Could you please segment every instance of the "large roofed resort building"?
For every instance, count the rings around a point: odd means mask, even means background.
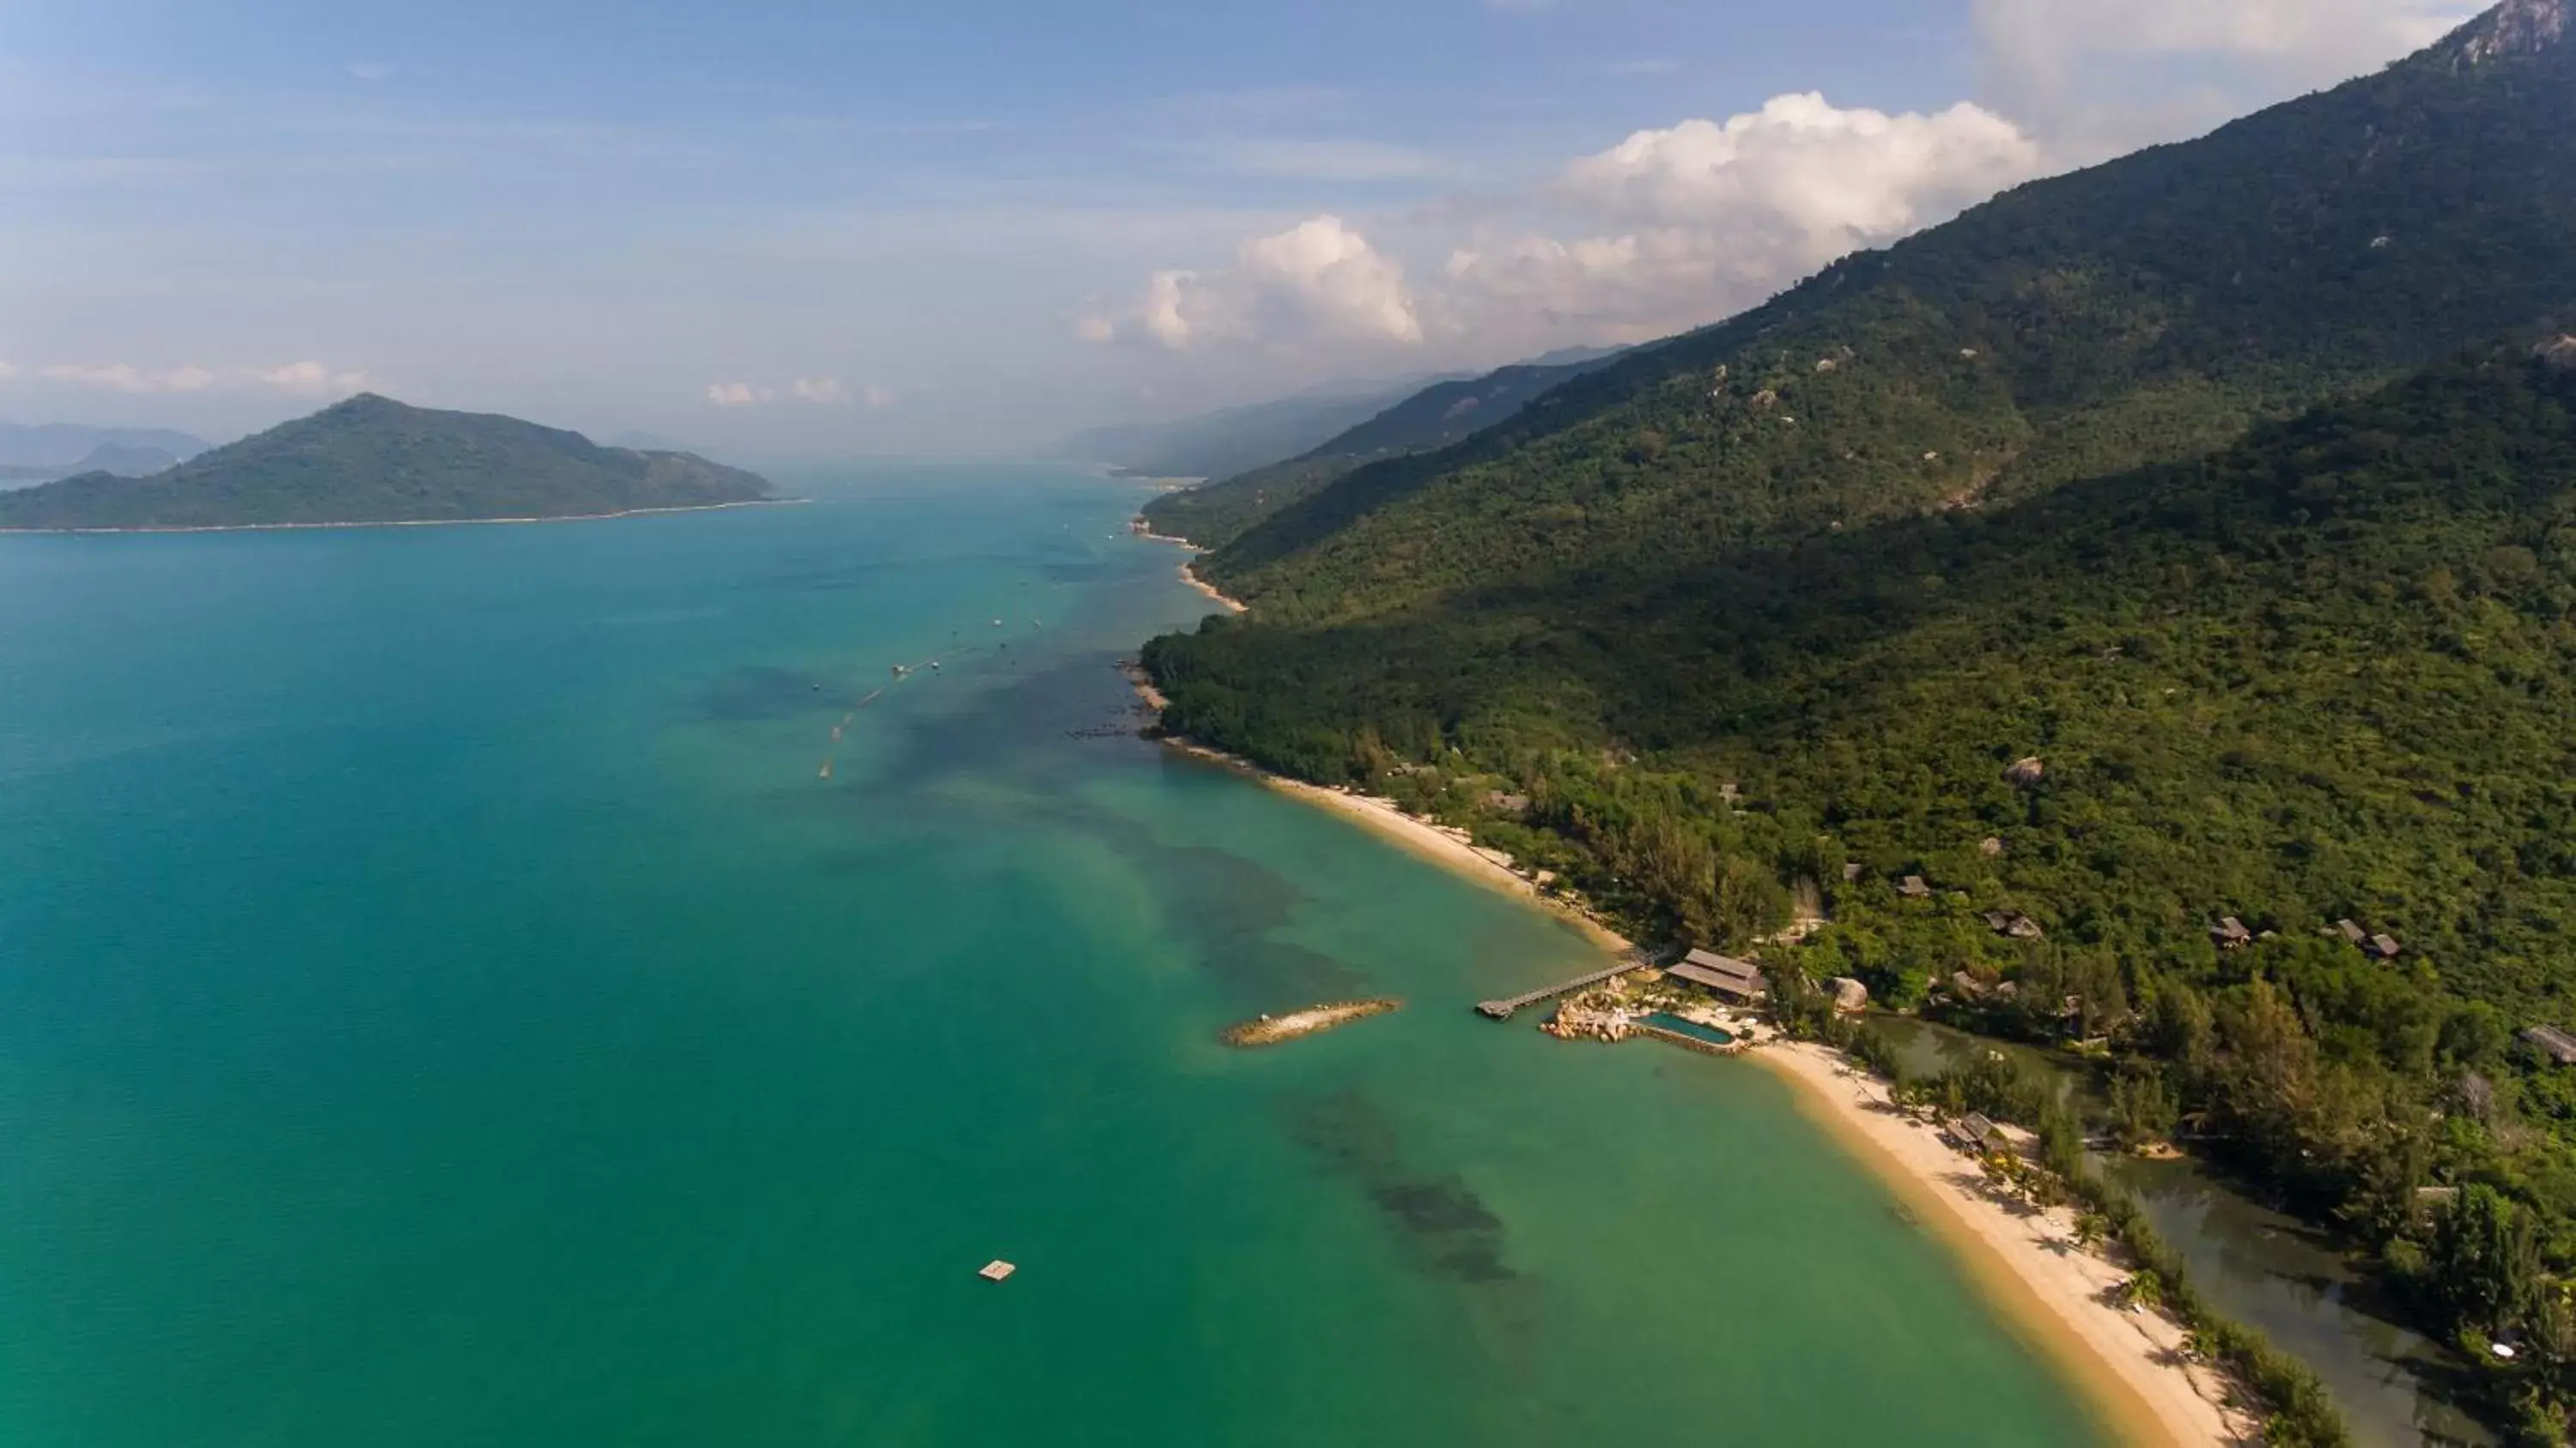
[[[1762,999],[1767,992],[1767,983],[1758,967],[1751,963],[1695,948],[1665,971],[1669,976],[1700,986],[1725,998],[1749,1003]]]

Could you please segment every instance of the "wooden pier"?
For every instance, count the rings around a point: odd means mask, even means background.
[[[1567,981],[1512,997],[1481,1002],[1475,1007],[1478,1012],[1497,1021],[1507,1021],[1517,1010],[1548,999],[1592,986],[1644,967],[1640,961],[1632,960]]]

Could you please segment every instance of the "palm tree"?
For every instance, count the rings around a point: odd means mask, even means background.
[[[2132,1310],[2148,1310],[2161,1306],[2164,1299],[2164,1291],[2160,1280],[2152,1270],[2141,1270],[2128,1278],[2117,1290],[2120,1301]]]
[[[2088,1211],[2077,1214],[2073,1224],[2073,1240],[2076,1246],[2083,1249],[2090,1249],[2107,1235],[2108,1222],[2100,1213]]]

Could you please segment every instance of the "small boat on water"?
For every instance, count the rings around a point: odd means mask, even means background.
[[[827,780],[831,779],[833,774],[833,762],[827,758],[822,764],[818,775],[820,779]]]
[[[897,679],[905,677],[910,671],[908,666],[901,664],[891,665],[891,676]]]
[[[997,1283],[1005,1280],[1015,1273],[1016,1265],[996,1258],[977,1271],[979,1276]]]

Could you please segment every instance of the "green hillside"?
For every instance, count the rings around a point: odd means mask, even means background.
[[[2576,46],[2532,40],[2490,50],[2495,18],[2382,73],[2261,113],[2200,139],[2021,188],[1889,250],[1853,256],[1754,312],[1637,354],[1559,388],[1513,421],[1442,452],[1366,466],[1248,532],[1205,562],[1206,576],[1280,617],[1354,617],[1415,605],[1498,577],[1647,569],[1881,518],[2011,500],[2073,480],[2222,446],[2251,423],[2432,363],[2455,348],[2552,318],[2576,296]]]
[[[2555,921],[2576,928],[2576,375],[2517,357],[2454,364],[2276,427],[2209,458],[2072,486],[2010,507],[1911,520],[1823,538],[1537,614],[1510,584],[1477,595],[1476,606],[1343,629],[1296,629],[1227,619],[1155,644],[1149,656],[1175,702],[1167,723],[1307,776],[1343,781],[1403,759],[1493,770],[1546,792],[1648,772],[1706,784],[1669,802],[1787,865],[1822,832],[1881,877],[1930,869],[1934,879],[1990,882],[2045,923],[2142,952],[2191,938],[2221,913],[2309,926],[2354,912],[2393,925],[2466,991],[2576,1023],[2576,960]],[[1690,898],[1623,872],[1603,893],[1667,924],[1733,940],[1771,927],[1771,918],[1700,919]],[[1977,857],[1980,840],[2032,829],[2063,838],[2061,849]],[[2003,780],[2007,764],[2034,754],[2048,762],[2048,783],[2029,793]],[[1532,817],[1580,847],[1586,829],[1542,806]],[[1741,818],[1714,803],[1723,780],[1761,808]]]
[[[2563,1442],[2576,1396],[2576,1073],[2519,1033],[2576,1026],[2576,341],[2562,338],[2576,303],[2576,56],[2569,0],[2517,0],[2388,71],[2177,145],[2020,190],[1886,252],[1851,258],[1762,308],[1554,389],[1515,420],[1443,450],[1366,465],[1241,534],[1200,566],[1254,611],[1148,645],[1170,726],[1309,779],[1358,783],[1469,827],[1644,931],[1761,952],[1783,982],[1855,975],[1881,1000],[1998,1033],[2087,1046],[2125,1139],[2189,1138],[2363,1249],[2418,1321],[2469,1348],[2463,1386],[2524,1442]],[[1766,942],[1796,913],[1825,918],[1801,946]]]
[[[762,478],[685,454],[599,448],[576,434],[500,416],[419,409],[366,393],[144,478],[94,472],[0,495],[0,527],[23,529],[165,528],[575,517],[760,500],[770,494]]]
[[[1369,461],[1444,447],[1508,420],[1531,402],[1559,384],[1607,365],[1616,354],[1607,351],[1558,362],[1509,366],[1475,378],[1444,380],[1421,390],[1301,456],[1160,497],[1142,511],[1157,532],[1208,547],[1222,546],[1265,518],[1309,496]]]
[[[1774,972],[1862,978],[1879,1000],[2034,1039],[2107,1036],[2128,1129],[2148,1138],[2184,1128],[2372,1250],[2437,1331],[2562,1336],[2546,1358],[2497,1375],[2490,1397],[2545,1392],[2547,1422],[2576,1397],[2576,1319],[2555,1283],[2576,1278],[2576,1077],[2513,1040],[2535,1022],[2576,1029],[2576,372],[2514,347],[2271,427],[2212,457],[2069,486],[2005,507],[1896,521],[1590,595],[1503,582],[1428,610],[1324,629],[1221,619],[1147,648],[1173,727],[1310,779],[1359,782],[1473,829],[1646,930],[1743,948],[1786,922],[1797,890],[1832,918],[1802,949],[1768,948]],[[2482,1265],[2413,1194],[2431,1185],[2495,1187],[2513,1250]],[[2402,947],[2384,963],[2331,932],[2345,919]],[[2233,915],[2265,939],[2221,951],[2209,928]],[[1986,912],[2036,921],[2038,941],[1997,930]],[[1526,797],[1526,814],[1491,809],[1497,789]],[[2449,1284],[2496,1272],[2475,1301]],[[1905,876],[1929,881],[1929,899],[1899,894]]]

